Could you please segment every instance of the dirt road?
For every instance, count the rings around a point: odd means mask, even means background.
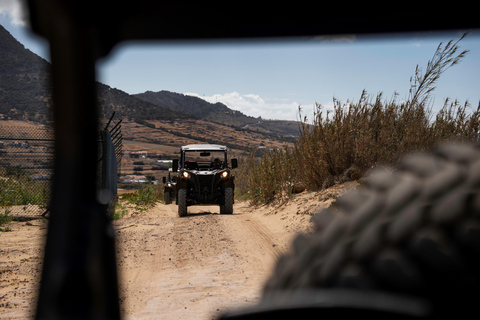
[[[121,307],[124,319],[214,319],[226,311],[253,305],[258,302],[263,284],[270,273],[276,259],[281,253],[287,251],[293,237],[299,232],[307,232],[310,227],[310,215],[328,205],[337,191],[331,189],[320,193],[305,193],[297,196],[286,205],[278,206],[249,207],[246,202],[236,202],[233,215],[218,215],[218,207],[189,207],[189,214],[181,219],[177,215],[177,206],[160,204],[146,211],[131,211],[127,217],[114,221],[116,235]],[[13,222],[8,225],[10,232],[0,232],[0,319],[22,319],[33,318],[42,262],[44,241],[47,228],[47,221],[35,220],[24,222]]]
[[[121,281],[120,296],[123,302],[122,307],[126,319],[151,319],[160,315],[165,319],[213,319],[228,310],[255,304],[259,298],[263,282],[269,274],[277,257],[288,248],[289,240],[297,229],[290,232],[281,224],[274,222],[274,217],[267,217],[242,203],[235,206],[235,215],[218,215],[218,207],[190,207],[188,217],[178,218],[175,205],[159,205],[140,217],[132,217],[130,225],[125,219],[117,227],[118,252]],[[308,228],[308,215],[296,218]]]

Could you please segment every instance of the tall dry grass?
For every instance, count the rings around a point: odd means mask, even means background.
[[[457,54],[459,42],[465,35],[456,42],[451,41],[446,45],[439,45],[433,57],[428,63],[424,72],[417,66],[415,74],[411,79],[411,88],[408,101],[397,101],[397,95],[387,101],[381,94],[373,96],[364,91],[357,103],[343,103],[334,99],[333,110],[328,110],[317,104],[312,123],[308,123],[306,118],[300,123],[300,137],[291,148],[267,151],[258,159],[253,151],[250,156],[242,161],[243,165],[239,173],[238,194],[248,198],[255,204],[269,203],[277,199],[284,199],[290,196],[294,187],[300,184],[311,190],[318,190],[329,186],[336,182],[342,182],[359,176],[371,168],[382,165],[395,166],[398,159],[407,153],[415,151],[426,151],[441,143],[449,141],[478,141],[480,132],[480,104],[476,109],[472,109],[468,102],[461,104],[457,101],[446,101],[442,109],[436,114],[432,113],[431,98],[435,83],[443,72],[459,62],[468,51]]]
[[[253,204],[269,203],[276,199],[290,194],[292,186],[297,182],[297,176],[295,172],[297,167],[293,165],[295,155],[291,148],[286,147],[283,149],[265,150],[260,158],[255,156],[259,150],[252,150],[249,156],[238,160],[241,165],[236,174],[236,198],[249,199]]]

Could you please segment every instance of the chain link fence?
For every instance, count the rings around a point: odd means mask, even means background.
[[[20,126],[12,126],[1,124],[0,129],[0,214],[7,214],[15,218],[42,216],[47,215],[50,198],[51,180],[53,172],[54,146],[54,139],[53,130],[47,126],[42,125]],[[106,196],[113,197],[116,193],[116,183],[122,155],[122,144],[121,121],[112,116],[108,122],[102,123],[98,143],[99,153],[97,176],[99,189]]]
[[[103,129],[99,133],[98,154],[99,158],[97,162],[97,197],[101,204],[110,206],[109,209],[110,214],[112,207],[117,199],[117,184],[118,176],[120,173],[122,154],[123,154],[122,145],[123,138],[121,128],[121,120],[114,120],[114,113],[109,121],[105,125]]]
[[[53,145],[53,132],[49,127],[40,125],[36,126],[14,126],[2,125],[0,128],[0,214],[8,214],[12,216],[29,216],[40,215],[46,212],[50,197],[50,183],[53,167],[53,158],[54,154]]]

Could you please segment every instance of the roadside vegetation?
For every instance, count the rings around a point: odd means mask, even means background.
[[[435,115],[432,111],[432,102],[431,95],[435,87],[435,83],[447,69],[459,63],[468,51],[459,52],[458,43],[467,35],[465,34],[457,42],[451,41],[444,45],[440,43],[433,57],[428,63],[425,70],[417,66],[414,74],[410,80],[411,89],[407,101],[399,101],[397,94],[390,99],[385,99],[382,94],[374,96],[364,91],[358,101],[342,103],[334,99],[333,110],[327,110],[321,105],[317,105],[313,121],[309,124],[307,118],[302,118],[300,138],[290,147],[267,151],[260,157],[255,157],[257,150],[252,151],[250,156],[240,161],[241,167],[237,176],[237,196],[249,200],[254,204],[265,204],[274,201],[288,199],[296,187],[301,186],[309,190],[320,190],[336,183],[358,179],[370,169],[379,166],[395,167],[397,161],[402,155],[415,151],[426,151],[443,142],[466,141],[478,141],[480,131],[480,105],[475,109],[467,102],[462,104],[457,101],[445,101],[443,108]]]
[[[37,181],[32,179],[27,171],[13,167],[7,166],[0,169],[0,208],[4,207],[7,208],[16,205],[37,205],[41,208],[46,208],[50,197],[50,190],[48,181]]]
[[[120,200],[125,201],[135,206],[138,211],[144,211],[153,206],[159,202],[163,199],[163,186],[159,185],[148,184],[144,185],[141,185],[136,191],[129,193],[124,194],[119,197]],[[127,210],[124,205],[117,201],[114,208],[114,212],[112,217],[114,220],[122,218],[125,214]]]
[[[10,211],[8,210],[6,210],[2,213],[0,213],[0,232],[7,232],[11,231],[11,228],[7,226],[3,228],[2,225],[10,223],[13,219],[10,215],[9,217]]]
[[[46,208],[46,205],[49,199],[49,185],[44,182],[40,182],[32,181],[28,176],[19,176],[17,177],[9,177],[4,180],[0,180],[0,207],[6,207],[14,205],[38,205],[43,208]]]

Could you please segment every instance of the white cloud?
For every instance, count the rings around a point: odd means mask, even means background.
[[[13,25],[25,26],[26,22],[23,5],[23,0],[0,0],[0,14],[8,17]]]
[[[255,94],[240,94],[237,92],[230,92],[232,93],[219,94],[215,94],[211,96],[206,96],[195,93],[185,93],[185,95],[194,96],[205,100],[211,103],[221,102],[231,109],[240,111],[249,116],[258,117],[262,117],[262,119],[283,120],[297,120],[298,106],[298,102],[281,99],[266,100]]]
[[[318,41],[332,43],[350,43],[356,41],[356,35],[352,34],[346,34],[342,35],[332,35],[334,36],[328,35],[317,36],[313,37],[313,41]]]
[[[422,44],[422,40],[418,38],[415,38],[411,40],[410,43],[415,47],[420,47]]]

